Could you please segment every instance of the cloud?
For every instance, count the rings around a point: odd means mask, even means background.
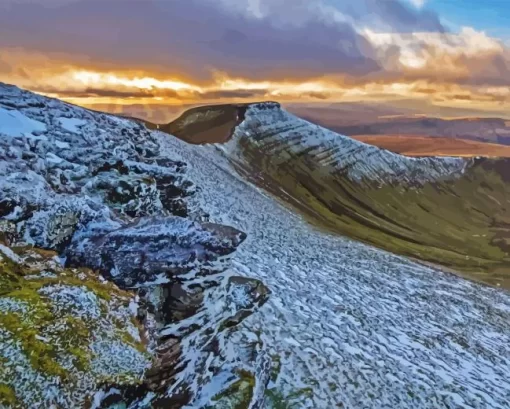
[[[370,30],[365,30],[365,35],[377,52],[377,60],[384,69],[377,74],[388,81],[393,81],[397,78],[410,81],[424,79],[462,84],[479,85],[510,85],[510,50],[500,41],[472,28],[464,28],[458,33],[435,33],[419,32],[407,34],[397,33],[377,33]]]
[[[427,0],[409,0],[411,4],[412,4],[416,7],[419,8],[423,7],[426,1]]]
[[[155,96],[154,93],[146,91],[140,90],[124,91],[113,89],[105,89],[85,88],[85,94],[90,95],[97,97],[122,98],[151,98]]]
[[[252,99],[262,97],[266,95],[268,89],[239,89],[235,90],[214,90],[201,93],[196,96],[202,99],[210,99],[214,100],[219,99]]]
[[[504,91],[510,84],[510,50],[501,41],[467,27],[455,34],[445,29],[437,16],[420,1],[412,0],[32,0],[0,0],[0,81],[12,82],[40,92],[54,94],[81,103],[88,99],[103,103],[123,99],[138,100],[148,103],[186,104],[206,101],[279,99],[283,101],[308,100],[410,97],[469,104],[477,101],[510,102],[510,94]]]
[[[190,80],[206,82],[212,80],[214,72],[223,72],[233,76],[255,79],[270,78],[274,79],[319,77],[325,74],[340,73],[353,76],[361,76],[380,70],[373,46],[359,31],[358,24],[394,32],[407,32],[413,30],[443,30],[438,17],[427,11],[412,9],[399,0],[363,0],[355,2],[333,2],[329,0],[131,0],[3,0],[3,8],[0,12],[0,47],[21,47],[26,50],[66,54],[73,60],[92,63],[105,69],[120,67],[157,72],[167,76],[173,75]]]

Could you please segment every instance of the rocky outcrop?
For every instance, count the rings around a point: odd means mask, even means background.
[[[260,281],[235,276],[228,260],[246,237],[245,233],[228,226],[210,223],[206,211],[188,202],[199,189],[186,175],[187,164],[178,157],[161,156],[157,139],[139,123],[87,110],[0,84],[0,352],[0,404],[6,407],[84,407],[105,408],[120,403],[131,408],[181,407],[186,404],[205,406],[212,396],[229,389],[230,383],[222,384],[227,371],[233,376],[244,368],[256,367],[258,352],[242,358],[231,354],[235,327],[268,299],[269,291]],[[253,378],[263,379],[253,368]],[[15,322],[27,322],[20,329]]]
[[[144,218],[103,235],[85,233],[79,234],[65,252],[68,265],[85,265],[96,269],[123,287],[141,286],[154,281],[162,283],[168,282],[178,277],[185,280],[185,275],[193,271],[206,275],[216,271],[213,264],[223,256],[231,254],[247,235],[232,228],[208,223],[201,224],[179,217],[167,217],[165,218]]]
[[[96,390],[106,383],[125,385],[137,384],[151,365],[153,358],[144,340],[144,332],[134,316],[137,306],[135,295],[121,290],[103,280],[93,271],[86,269],[64,269],[57,260],[56,254],[27,247],[8,247],[0,244],[0,384],[0,406],[22,408],[50,407],[55,404],[61,407],[75,407],[89,399],[91,391]]]

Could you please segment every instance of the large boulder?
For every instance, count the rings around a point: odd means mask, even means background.
[[[184,280],[186,274],[193,272],[197,274],[208,274],[212,271],[217,271],[214,264],[233,252],[246,237],[245,233],[230,227],[208,223],[201,224],[179,217],[169,217],[163,218],[156,217],[152,218],[144,218],[104,235],[92,235],[88,238],[86,233],[77,235],[66,251],[67,265],[71,266],[82,265],[97,269],[104,275],[123,287],[130,287],[169,282],[177,277]]]

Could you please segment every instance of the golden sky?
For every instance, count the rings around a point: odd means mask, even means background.
[[[465,108],[475,111],[505,114],[510,102],[510,53],[505,41],[473,27],[465,26],[452,30],[443,23],[440,16],[422,0],[364,0],[362,6],[343,7],[345,2],[329,0],[176,0],[169,2],[161,0],[102,0],[49,0],[43,1],[5,0],[0,7],[0,81],[9,83],[85,106],[109,106],[119,111],[124,106],[170,106],[262,100],[315,103],[360,101],[381,102],[403,99],[422,101],[438,106]]]

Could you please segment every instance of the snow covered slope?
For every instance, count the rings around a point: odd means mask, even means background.
[[[467,164],[465,160],[457,158],[409,158],[371,146],[312,124],[293,115],[284,110],[276,103],[262,103],[249,106],[245,114],[245,120],[237,127],[231,140],[222,146],[232,153],[238,150],[247,139],[256,144],[262,153],[272,156],[273,161],[284,162],[294,157],[306,155],[312,158],[314,167],[329,167],[334,173],[344,173],[352,180],[383,184],[402,183],[420,184],[461,174]]]
[[[201,180],[202,191],[192,199],[206,207],[214,221],[232,225],[248,233],[248,238],[233,260],[234,273],[259,278],[271,288],[273,294],[262,310],[245,321],[243,327],[246,334],[259,333],[273,361],[273,372],[266,400],[266,408],[375,408],[379,409],[482,408],[508,408],[510,393],[510,296],[507,292],[479,285],[344,238],[318,230],[262,190],[243,179],[214,145],[195,146],[159,133],[166,152],[178,152],[190,166],[190,177]]]

